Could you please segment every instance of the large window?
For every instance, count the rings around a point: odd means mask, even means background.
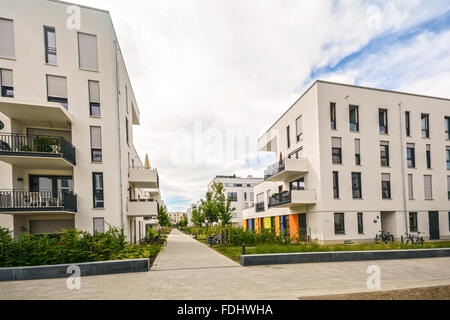
[[[339,199],[339,173],[336,171],[334,171],[333,174],[333,196],[335,199]]]
[[[386,109],[379,109],[379,130],[381,134],[388,134],[388,110]]]
[[[97,217],[93,218],[93,233],[103,233],[105,232],[104,223],[104,218],[102,217]]]
[[[337,129],[336,118],[336,103],[330,103],[330,125],[332,130],[336,130]]]
[[[390,174],[383,174],[381,175],[382,179],[382,198],[385,199],[391,199],[391,187],[390,178]]]
[[[342,164],[342,142],[341,138],[333,137],[332,140],[332,163],[335,164]]]
[[[0,57],[7,58],[15,58],[15,53],[14,32],[14,25],[13,20],[6,19],[0,18]]]
[[[350,127],[350,131],[357,132],[359,131],[359,107],[357,106],[349,106],[349,115]]]
[[[425,200],[432,200],[432,176],[430,175],[424,175],[424,186],[425,196]]]
[[[101,115],[100,102],[100,95],[99,82],[97,81],[90,81],[92,80],[88,81],[89,93],[90,114],[90,116],[96,117],[100,117]]]
[[[429,124],[429,115],[427,114],[421,114],[421,118],[422,136],[424,138],[428,138],[430,137]]]
[[[93,173],[93,204],[94,208],[104,208],[104,198],[103,177],[103,173]]]
[[[415,145],[413,144],[407,144],[407,167],[410,168],[415,168]]]
[[[363,213],[359,212],[360,213],[357,213],[358,232],[359,234],[363,234],[364,232],[363,217]]]
[[[417,212],[410,212],[409,214],[409,218],[410,232],[418,232]]]
[[[431,145],[427,144],[426,147],[426,157],[427,169],[431,169]]]
[[[344,213],[334,213],[334,222],[335,234],[345,234],[345,226]]]
[[[0,69],[0,77],[1,91],[1,95],[2,97],[6,97],[13,98],[14,96],[13,75],[13,71],[8,69]]]
[[[361,199],[362,197],[361,175],[361,173],[352,173],[352,190],[353,198],[356,199]]]
[[[97,40],[97,36],[83,33],[78,33],[79,58],[79,68],[82,69],[94,71],[98,71],[98,61]]]
[[[407,111],[405,113],[405,122],[406,136],[410,137],[411,136],[410,119],[410,113],[411,112]]]
[[[237,192],[228,192],[227,198],[231,200],[232,202],[236,202],[238,201],[237,198]]]
[[[388,167],[390,166],[389,153],[389,142],[385,141],[382,141],[380,144],[380,148],[381,166],[384,167]]]
[[[446,139],[450,140],[450,117],[445,117],[445,127]]]
[[[55,28],[53,27],[44,26],[45,51],[45,61],[47,64],[51,64],[56,65],[57,63],[56,39],[56,35]]]
[[[360,143],[360,139],[355,139],[355,163],[357,166],[361,165],[361,160]]]
[[[67,81],[66,77],[47,75],[47,94],[49,102],[57,102],[63,105],[67,109],[68,109],[67,86]]]
[[[90,128],[91,142],[91,161],[94,162],[102,162],[102,142],[101,131],[101,127],[95,126],[91,126]]]
[[[302,116],[301,116],[297,118],[296,123],[296,128],[297,142],[299,142],[301,137],[303,133],[302,118]]]

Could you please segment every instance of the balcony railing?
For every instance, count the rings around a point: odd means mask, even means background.
[[[61,157],[74,165],[76,164],[75,151],[75,147],[63,137],[38,135],[27,135],[11,133],[6,134],[0,134],[0,153],[4,154],[19,155],[42,156],[57,157]]]
[[[65,191],[60,191],[56,193],[52,191],[44,191],[34,192],[19,190],[0,190],[0,211],[36,211],[34,210],[43,211],[60,211],[77,212],[77,196],[71,192]]]
[[[261,203],[256,203],[255,207],[255,211],[258,212],[265,211],[265,203],[263,202],[259,202]]]
[[[264,176],[266,180],[275,175],[285,170],[286,166],[286,162],[284,158],[283,160],[275,163],[271,165],[265,170],[264,175]]]
[[[292,194],[290,191],[286,191],[276,194],[272,195],[269,199],[269,207],[274,207],[279,206],[285,204],[291,203],[292,201]]]
[[[153,199],[144,198],[142,199],[130,199],[130,202],[136,203],[134,202],[156,202],[157,208],[157,216],[159,216],[160,208],[159,202],[158,201]]]

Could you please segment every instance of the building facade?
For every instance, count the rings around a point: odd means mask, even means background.
[[[243,217],[242,213],[244,209],[252,207],[254,204],[253,198],[254,200],[253,187],[265,180],[262,178],[257,178],[249,177],[245,178],[232,176],[216,176],[208,185],[208,190],[211,191],[214,183],[223,183],[225,191],[225,195],[231,200],[231,208],[234,208],[235,210],[232,214],[232,225],[242,225]]]
[[[145,235],[144,217],[156,216],[158,212],[159,182],[158,173],[155,169],[144,168],[133,145],[133,125],[140,125],[140,114],[110,15],[107,11],[50,0],[1,0],[0,25],[0,68],[1,75],[0,120],[0,224],[12,229],[16,238],[25,233],[53,233],[65,228],[77,228],[91,232],[101,232],[110,227],[123,228],[129,240],[135,242]],[[142,191],[150,187],[156,190],[151,196]]]
[[[169,215],[169,219],[172,225],[174,225],[181,221],[183,218],[184,217],[187,215],[186,212],[169,212],[168,215]]]
[[[244,227],[252,229],[269,228],[323,243],[362,242],[372,241],[380,231],[389,232],[398,239],[406,233],[420,232],[428,239],[450,239],[450,99],[445,99],[320,81],[316,81],[300,98],[259,140],[260,150],[276,153],[279,160],[265,170],[265,181],[255,186],[255,207],[244,210]]]

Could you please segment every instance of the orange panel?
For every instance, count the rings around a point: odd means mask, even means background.
[[[298,239],[299,225],[299,219],[298,214],[294,214],[289,216],[289,220],[290,234],[292,240],[296,240]]]
[[[255,230],[257,233],[260,229],[260,220],[259,218],[255,218],[254,220],[255,226]]]
[[[280,216],[276,216],[275,219],[275,231],[277,235],[280,235],[281,233],[281,223]]]
[[[248,221],[249,220],[245,219],[243,221],[243,226],[244,230],[247,230],[248,228]]]

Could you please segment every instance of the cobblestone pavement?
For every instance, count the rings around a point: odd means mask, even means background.
[[[368,291],[366,284],[368,276],[366,272],[369,265],[378,265],[381,270],[381,290],[387,290],[450,285],[450,258],[373,261],[283,265],[269,266],[243,267],[175,229],[169,236],[168,244],[157,258],[150,272],[81,277],[81,288],[77,290],[69,290],[66,286],[66,279],[60,279],[0,282],[0,299],[217,299],[221,300],[236,299],[258,300],[265,299],[295,299],[299,297],[360,292]]]

